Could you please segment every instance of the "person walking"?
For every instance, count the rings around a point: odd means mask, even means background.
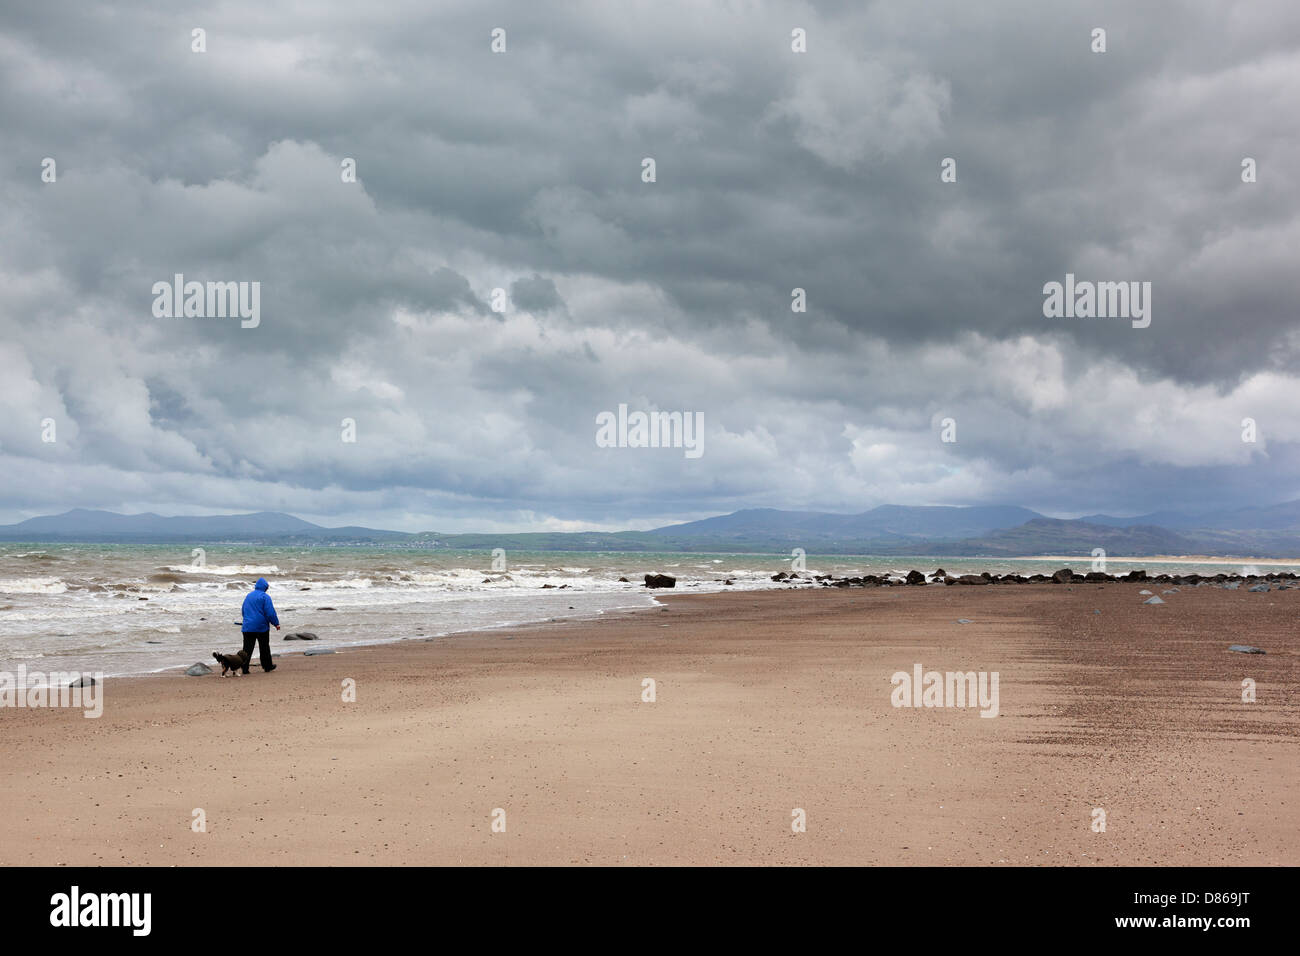
[[[244,598],[242,609],[243,649],[246,655],[242,674],[250,674],[248,666],[255,643],[259,645],[261,664],[264,672],[270,672],[276,668],[271,657],[269,641],[269,626],[273,625],[276,629],[280,630],[280,623],[271,599],[267,593],[269,585],[265,578],[259,578],[255,584],[255,589]]]

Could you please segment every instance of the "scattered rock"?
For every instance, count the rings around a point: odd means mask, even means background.
[[[675,588],[676,578],[672,576],[661,574],[646,574],[644,586],[648,588]]]
[[[782,581],[786,580],[790,576],[785,572],[779,572],[778,574],[771,576],[771,581]]]
[[[1051,578],[1055,583],[1069,583],[1073,580],[1074,574],[1072,570],[1067,568],[1056,571]]]
[[[1265,654],[1265,651],[1257,647],[1246,645],[1233,644],[1229,646],[1228,650],[1234,652],[1250,654]]]
[[[729,586],[734,584],[734,581],[730,579],[726,579],[723,584]]]
[[[1267,592],[1271,590],[1270,586],[1266,583],[1262,583],[1262,582],[1247,589],[1250,592]]]
[[[212,669],[203,663],[199,662],[194,664],[185,671],[186,676],[203,676],[213,673]]]
[[[555,585],[547,583],[541,586],[542,589],[554,589]]]
[[[1158,596],[1152,596],[1142,603],[1149,605],[1162,605],[1166,603]]]
[[[1239,589],[1240,582],[1235,581],[1224,584],[1224,589]]]
[[[906,582],[910,585],[922,585],[926,583],[926,576],[921,572],[914,570],[910,570],[906,576]]]
[[[309,649],[304,652],[304,656],[311,656],[335,653],[334,649],[317,647]]]
[[[332,607],[319,607],[315,610],[320,611],[336,611],[336,608]]]
[[[1153,592],[1145,589],[1139,590],[1139,595],[1145,595],[1150,596]]]
[[[962,624],[966,624],[973,623],[973,621],[969,619],[958,619],[955,623]]]
[[[620,577],[618,580],[619,583],[630,583],[629,579],[625,577]]]
[[[84,676],[66,685],[70,688],[78,688],[90,686],[96,686],[97,682],[93,676]]]
[[[956,579],[956,583],[960,585],[988,585],[989,579],[981,575],[966,574],[960,576]]]
[[[284,635],[283,640],[298,640],[309,641],[318,640],[317,635],[311,632],[294,632]]]

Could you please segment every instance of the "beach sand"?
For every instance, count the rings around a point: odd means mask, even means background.
[[[777,864],[995,865],[1300,864],[1300,671],[1296,623],[1300,592],[1182,588],[1159,607],[1141,605],[1140,584],[838,589],[663,596],[664,608],[600,618],[346,650],[326,656],[283,655],[276,672],[235,679],[168,674],[108,681],[102,718],[85,720],[79,711],[0,708],[0,811],[6,822],[2,864]],[[982,719],[976,709],[893,708],[890,676],[919,662],[927,670],[998,671],[1000,716]],[[1237,642],[1262,646],[1265,657],[1227,652]],[[1242,703],[1241,681],[1256,680],[1258,702]],[[642,702],[643,678],[655,680],[655,702]],[[806,813],[806,833],[791,832],[795,809]],[[1093,831],[1094,808],[1106,811],[1106,832]],[[341,700],[346,678],[356,681],[356,702]],[[191,829],[195,808],[204,812],[206,832]],[[492,832],[496,809],[505,810],[505,832]]]

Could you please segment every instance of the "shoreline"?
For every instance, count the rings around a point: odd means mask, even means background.
[[[1049,587],[828,588],[654,595],[661,605],[646,612],[350,648],[322,656],[293,655],[273,673],[224,680],[167,673],[116,679],[105,690],[103,717],[85,720],[78,711],[0,709],[0,751],[8,771],[0,784],[0,807],[12,821],[0,864],[143,865],[321,864],[326,865],[480,864],[1293,865],[1300,859],[1300,641],[1293,633],[1300,592],[1184,588],[1159,607],[1142,606],[1134,584],[1082,583]],[[914,667],[999,672],[1001,704],[993,720],[969,708],[894,708],[890,676]],[[1233,655],[1226,646],[1243,638],[1266,649],[1266,656]],[[1240,701],[1245,676],[1258,682],[1258,701]],[[806,811],[807,832],[791,832],[792,809]],[[1090,828],[1095,808],[1109,815],[1105,833]],[[509,817],[504,834],[491,829],[498,808]],[[356,701],[340,699],[351,679]],[[643,700],[649,678],[657,699]]]
[[[271,643],[273,658],[302,656],[313,647],[334,650],[379,646],[520,628],[542,623],[573,623],[598,620],[612,612],[652,611],[664,597],[737,593],[762,593],[774,591],[909,587],[922,585],[932,588],[972,585],[1014,585],[1022,587],[1044,584],[1169,584],[1179,587],[1229,587],[1265,585],[1265,590],[1300,589],[1300,572],[1271,570],[1245,574],[1235,571],[1210,574],[1136,570],[1120,573],[1074,571],[1068,567],[1068,559],[1042,558],[1043,563],[1067,563],[1051,575],[1039,571],[1027,576],[1016,572],[951,575],[919,571],[914,567],[905,573],[898,569],[887,574],[838,577],[828,574],[778,572],[760,586],[729,587],[721,580],[693,582],[686,588],[635,586],[631,589],[599,593],[634,595],[651,603],[621,604],[575,614],[487,623],[468,628],[453,628],[442,631],[332,643],[329,637],[315,641],[283,643],[285,635],[308,629],[309,625],[272,632]],[[189,663],[171,663],[151,669],[112,672],[84,667],[70,671],[73,677],[83,674],[113,680],[171,674],[182,674],[196,663],[211,668],[211,649],[201,652],[200,660]],[[69,675],[69,670],[28,666],[24,660],[17,663],[32,673]],[[260,668],[255,650],[251,666]],[[39,656],[33,660],[57,660]],[[520,589],[514,596],[528,593]]]
[[[1253,565],[1257,564],[1272,565],[1295,565],[1300,568],[1300,558],[1283,559],[1267,558],[1232,558],[1201,555],[1163,555],[1140,557],[1135,557],[1107,554],[1106,562],[1133,563],[1174,564],[1182,562],[1200,564]],[[1038,556],[1004,559],[1008,560],[1043,561],[1092,561],[1090,556],[1069,556],[1043,555]]]

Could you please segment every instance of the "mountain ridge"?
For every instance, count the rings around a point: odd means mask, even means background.
[[[748,509],[646,531],[482,533],[401,532],[355,526],[328,528],[279,511],[203,516],[163,516],[150,512],[132,515],[81,508],[0,526],[0,542],[181,543],[348,546],[383,545],[414,548],[509,549],[576,551],[592,550],[787,553],[795,548],[830,554],[1025,556],[1040,554],[1090,554],[1094,548],[1132,556],[1163,554],[1218,554],[1237,557],[1300,556],[1300,500],[1189,516],[1177,511],[1127,518],[1100,515],[1058,520],[1019,506],[881,506],[856,514],[763,508]],[[1170,525],[1153,524],[1145,518],[1171,516]]]

